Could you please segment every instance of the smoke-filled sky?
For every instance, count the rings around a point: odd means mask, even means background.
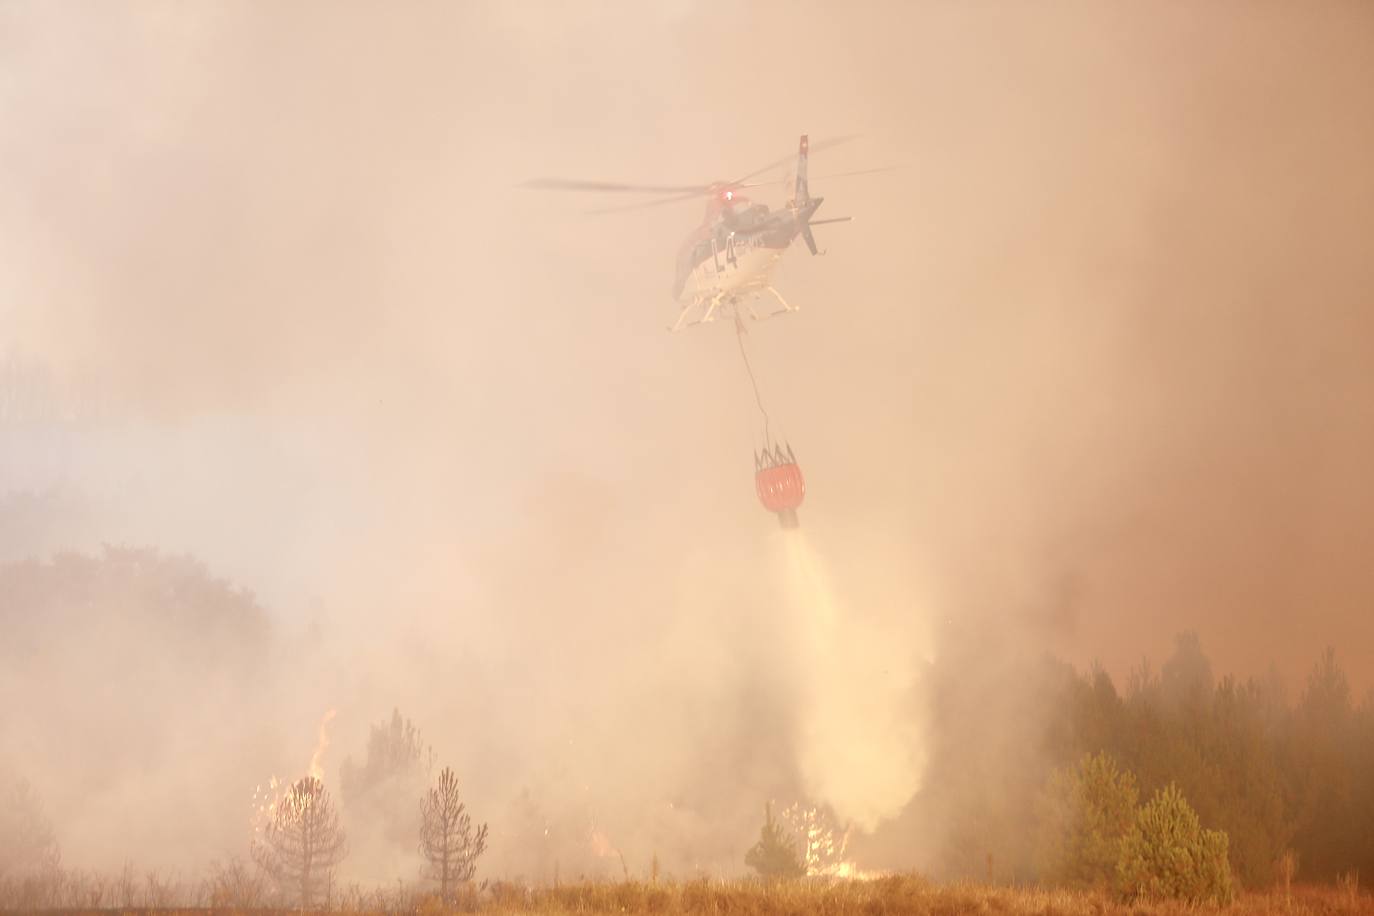
[[[1362,692],[1374,678],[1374,8],[1362,3],[744,3],[660,3],[266,4],[0,4],[0,356],[10,367],[0,438],[0,491],[62,492],[61,513],[6,524],[5,559],[116,542],[190,553],[258,598],[282,631],[324,633],[333,664],[292,702],[306,755],[321,711],[337,706],[336,747],[359,746],[368,724],[401,705],[475,786],[504,800],[539,769],[533,750],[574,737],[560,780],[599,773],[632,803],[654,804],[691,763],[678,748],[721,733],[710,708],[759,734],[813,633],[787,615],[819,593],[859,644],[903,648],[901,667],[941,653],[941,632],[963,623],[1120,674],[1194,628],[1219,672],[1262,673],[1273,662],[1293,685],[1330,644]],[[518,189],[538,175],[673,184],[729,178],[789,153],[800,135],[859,137],[812,156],[812,192],[854,223],[817,227],[825,258],[789,251],[775,282],[800,312],[748,328],[763,397],[807,473],[803,558],[787,557],[751,490],[757,410],[728,322],[669,335],[674,251],[702,215],[696,202],[594,217],[583,211],[620,200]],[[851,799],[800,752],[795,779],[861,818],[893,800]],[[738,778],[747,825],[776,778],[723,761],[719,778]],[[474,684],[445,695],[431,678],[466,666]],[[842,707],[875,709],[873,696],[844,687]],[[825,174],[881,166],[895,171],[826,182]],[[828,676],[862,683],[847,655]],[[788,561],[824,570],[820,587]],[[102,860],[97,832],[80,853]]]

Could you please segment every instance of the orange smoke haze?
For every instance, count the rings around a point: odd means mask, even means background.
[[[1163,658],[1178,630],[1197,630],[1217,673],[1262,674],[1273,664],[1294,690],[1324,646],[1333,645],[1359,694],[1374,687],[1374,72],[1374,5],[1354,3],[741,3],[729,9],[694,0],[565,4],[491,3],[41,4],[0,5],[0,495],[0,561],[137,544],[190,555],[257,598],[272,635],[241,650],[253,663],[191,695],[145,686],[183,675],[180,635],[150,670],[98,679],[88,660],[138,651],[145,624],[109,619],[39,646],[0,676],[0,694],[29,698],[7,715],[0,755],[48,797],[70,864],[104,866],[132,856],[189,866],[234,852],[235,833],[176,830],[150,815],[175,792],[242,821],[242,788],[298,764],[321,708],[315,768],[332,784],[343,756],[362,753],[369,725],[399,707],[461,776],[474,813],[493,822],[491,868],[535,873],[505,824],[519,797],[551,822],[590,823],[639,870],[654,852],[679,869],[738,867],[767,797],[819,796],[865,828],[892,816],[918,788],[927,732],[921,666],[943,652],[963,663],[1050,651],[1080,666],[1099,660],[1119,679],[1144,657]],[[751,491],[758,408],[727,323],[669,334],[674,252],[701,215],[698,202],[592,217],[585,210],[622,201],[517,189],[537,175],[652,183],[710,182],[788,154],[802,132],[860,137],[812,156],[813,175],[899,164],[900,170],[811,184],[842,224],[816,227],[824,258],[790,250],[775,281],[797,312],[749,328],[748,347],[771,417],[806,472],[802,538],[785,547]],[[119,721],[157,736],[113,771],[91,753],[44,753],[114,683]],[[227,737],[253,729],[252,751]]]

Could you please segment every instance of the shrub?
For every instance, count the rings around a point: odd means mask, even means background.
[[[805,868],[795,843],[772,816],[771,805],[765,805],[765,823],[761,829],[760,840],[746,853],[745,864],[758,872],[761,877],[780,879],[801,877],[805,875]]]
[[[1105,753],[1084,756],[1076,767],[1068,771],[1057,771],[1051,779],[1050,805],[1044,842],[1047,876],[1052,882],[1083,886],[1106,887],[1112,883],[1123,840],[1135,822],[1138,792],[1133,774],[1120,769],[1114,759]]]
[[[1192,903],[1209,902],[1224,904],[1231,902],[1233,890],[1228,854],[1228,838],[1225,832],[1201,829],[1198,817],[1176,786],[1170,783],[1138,811],[1133,825],[1122,840],[1120,857],[1116,866],[1116,885],[1119,894],[1128,901],[1140,899],[1177,899]]]

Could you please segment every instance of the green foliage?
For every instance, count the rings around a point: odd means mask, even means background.
[[[1158,684],[1161,700],[1167,707],[1187,713],[1200,713],[1209,702],[1214,686],[1214,680],[1210,663],[1202,649],[1200,638],[1196,632],[1189,631],[1176,635],[1174,651],[1161,668]]]
[[[805,876],[805,869],[795,843],[780,824],[773,817],[770,803],[765,808],[765,822],[762,828],[759,841],[746,852],[745,864],[766,878],[781,879],[799,878]]]
[[[1332,650],[1328,648],[1311,672],[1293,715],[1288,740],[1288,797],[1294,825],[1293,845],[1299,854],[1305,877],[1331,882],[1346,870],[1374,868],[1374,844],[1369,844],[1370,828],[1368,799],[1374,787],[1374,761],[1368,754],[1374,747],[1369,705],[1362,712],[1353,708],[1349,683]]]
[[[1347,871],[1374,872],[1374,775],[1374,695],[1356,708],[1345,676],[1330,651],[1320,659],[1296,705],[1290,702],[1277,672],[1246,680],[1214,676],[1195,636],[1184,635],[1159,674],[1145,664],[1134,672],[1123,695],[1117,695],[1109,677],[1101,669],[1075,676],[1067,691],[1041,699],[1054,713],[1046,743],[1050,756],[1062,765],[1087,753],[1107,752],[1135,776],[1144,797],[1173,782],[1191,804],[1203,824],[1226,833],[1233,877],[1246,888],[1268,888],[1277,880],[1276,862],[1290,846],[1301,856],[1307,876],[1326,882]],[[1065,880],[1054,874],[1043,857],[1039,878]]]
[[[1234,896],[1228,854],[1228,838],[1224,832],[1202,829],[1197,815],[1177,787],[1171,783],[1138,811],[1135,822],[1122,840],[1120,857],[1116,867],[1116,886],[1119,894],[1128,901],[1172,899],[1195,903],[1228,904]]]
[[[1276,878],[1276,863],[1291,839],[1291,823],[1285,811],[1278,747],[1268,733],[1265,687],[1254,682],[1242,685],[1228,677],[1221,682],[1214,694],[1207,730],[1200,742],[1206,765],[1196,769],[1192,786],[1181,786],[1187,797],[1198,802],[1206,798],[1208,806],[1196,805],[1200,817],[1209,825],[1224,831],[1230,839],[1230,860],[1236,876],[1249,886],[1270,886]]]
[[[1054,883],[1088,887],[1106,887],[1113,881],[1123,839],[1135,822],[1138,791],[1134,775],[1120,769],[1115,760],[1105,753],[1084,756],[1073,770],[1057,770],[1052,777],[1042,847],[1046,855],[1046,876]]]

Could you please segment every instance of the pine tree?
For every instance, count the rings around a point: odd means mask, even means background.
[[[432,753],[415,724],[394,708],[392,715],[371,727],[364,755],[359,762],[351,755],[345,758],[340,769],[339,798],[343,820],[349,832],[355,855],[367,863],[393,861],[412,855],[421,826],[416,801],[427,791],[432,775]]]
[[[478,858],[485,851],[488,829],[485,823],[475,829],[460,797],[457,777],[451,769],[446,767],[441,772],[436,786],[428,790],[421,803],[421,840],[419,849],[427,862],[426,877],[440,882],[440,898],[448,903],[454,884],[473,879]]]
[[[1289,760],[1289,782],[1295,828],[1292,842],[1299,854],[1306,877],[1330,882],[1355,865],[1354,853],[1369,830],[1368,824],[1359,822],[1356,803],[1361,768],[1353,756],[1357,748],[1357,718],[1352,703],[1349,682],[1332,649],[1328,648],[1309,675],[1304,693],[1295,708]]]
[[[252,855],[282,891],[298,894],[301,908],[309,908],[332,875],[332,870],[347,855],[345,835],[339,826],[338,815],[322,782],[315,777],[305,777],[294,783],[276,806],[261,841],[253,843]]]
[[[1046,852],[1048,877],[1053,881],[1082,886],[1106,886],[1112,883],[1123,840],[1135,821],[1138,792],[1133,774],[1119,768],[1115,760],[1105,753],[1084,756],[1073,770],[1056,772],[1052,778],[1046,834],[1043,845]]]
[[[767,878],[787,879],[805,876],[805,869],[795,844],[782,827],[773,817],[770,804],[765,805],[765,823],[761,829],[760,840],[746,853],[745,864],[758,872],[760,876]]]
[[[1224,832],[1202,829],[1197,816],[1176,785],[1170,783],[1137,812],[1135,822],[1122,841],[1121,854],[1116,867],[1117,890],[1124,899],[1175,899],[1195,903],[1210,902],[1227,905],[1234,895],[1228,856],[1228,837]]]

